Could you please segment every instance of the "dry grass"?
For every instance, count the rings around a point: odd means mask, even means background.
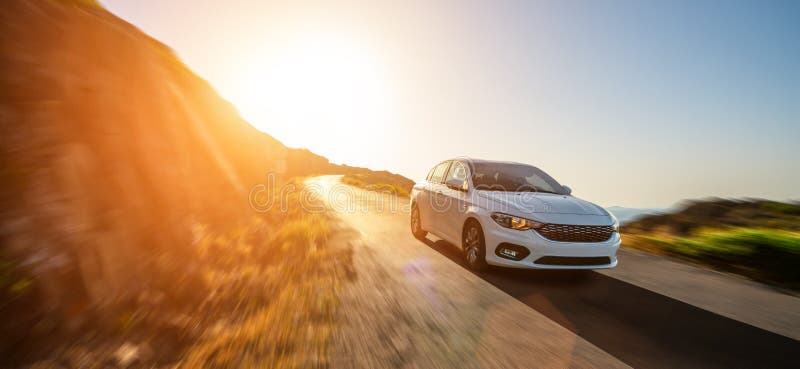
[[[315,368],[326,366],[329,338],[334,326],[333,315],[337,305],[336,291],[346,271],[348,255],[345,250],[329,248],[326,242],[330,229],[325,219],[319,215],[307,215],[291,221],[281,227],[268,250],[256,251],[247,243],[236,245],[242,255],[235,256],[237,267],[216,269],[208,281],[218,293],[230,295],[218,301],[224,305],[234,303],[233,307],[218,306],[211,309],[224,312],[217,323],[211,326],[202,339],[190,348],[180,366],[184,368],[243,368]]]
[[[407,197],[409,194],[410,188],[405,188],[396,183],[392,183],[392,178],[386,176],[382,176],[379,172],[373,172],[368,174],[347,174],[342,177],[341,181],[346,184],[365,189],[371,191],[394,194],[394,195]]]
[[[63,342],[35,364],[41,367],[55,367],[76,357],[87,362],[95,362],[91,368],[115,363],[113,353],[126,343],[151,349],[153,354],[122,366],[130,368],[147,368],[166,365],[184,368],[318,368],[327,366],[330,337],[335,327],[334,316],[338,304],[337,293],[342,283],[351,276],[351,251],[348,246],[331,238],[336,228],[327,214],[306,213],[299,208],[299,199],[294,195],[289,201],[291,211],[283,212],[277,207],[267,214],[254,215],[233,226],[194,225],[194,254],[175,257],[166,254],[150,267],[154,271],[172,271],[137,302],[106,313],[110,325],[85,336]],[[3,274],[3,287],[11,288],[13,279]]]
[[[189,348],[179,366],[183,368],[317,368],[327,366],[330,336],[334,328],[333,316],[338,303],[336,294],[342,281],[350,272],[350,250],[329,243],[332,227],[326,215],[294,211],[287,213],[271,214],[272,218],[285,216],[279,227],[271,227],[263,221],[257,221],[231,233],[202,235],[200,241],[201,258],[210,265],[205,268],[206,281],[213,295],[204,303],[202,315],[216,317],[205,324],[207,328],[201,338]],[[258,242],[263,237],[269,238],[267,242]]]

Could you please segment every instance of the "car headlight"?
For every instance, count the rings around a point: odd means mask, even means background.
[[[525,230],[536,229],[541,227],[545,224],[539,222],[506,214],[500,213],[492,213],[491,218],[498,224],[504,227],[517,230]]]
[[[613,221],[612,228],[614,232],[619,232],[619,222],[616,217],[612,215]]]

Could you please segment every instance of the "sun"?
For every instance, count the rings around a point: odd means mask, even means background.
[[[244,67],[236,71],[236,82],[230,98],[247,120],[257,128],[272,135],[292,147],[306,147],[323,153],[327,152],[347,150],[347,143],[367,139],[376,124],[384,124],[391,114],[390,101],[385,73],[375,54],[363,46],[346,39],[318,35],[294,40],[273,48],[265,47],[269,52],[249,58]]]

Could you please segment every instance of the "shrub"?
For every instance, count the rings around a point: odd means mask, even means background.
[[[796,203],[784,203],[772,201],[766,201],[761,204],[762,208],[786,214],[793,215],[800,215],[800,204]]]
[[[784,286],[795,290],[800,289],[800,250],[800,233],[786,230],[751,228],[729,228],[727,229],[710,229],[699,231],[694,236],[681,237],[664,234],[660,235],[632,236],[628,245],[630,246],[684,258],[720,269],[740,274],[762,282]]]
[[[393,177],[386,175],[382,175],[381,172],[374,172],[366,174],[364,173],[358,174],[347,174],[342,177],[341,182],[356,187],[363,188],[370,191],[389,193],[399,196],[408,196],[410,189],[393,182]]]

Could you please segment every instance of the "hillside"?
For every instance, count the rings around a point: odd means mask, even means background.
[[[409,196],[414,185],[413,181],[403,176],[386,171],[378,171],[364,170],[364,168],[358,168],[348,167],[349,171],[342,178],[343,183],[366,189],[373,191],[391,193],[400,196]]]
[[[781,229],[800,231],[800,203],[786,203],[764,200],[747,199],[743,200],[723,199],[712,198],[704,200],[688,201],[676,211],[671,213],[646,215],[625,225],[623,230],[627,233],[666,233],[676,235],[687,235],[697,230],[704,228],[737,227],[751,227]]]
[[[657,209],[639,208],[630,208],[618,206],[612,206],[605,209],[609,211],[617,218],[621,224],[624,224],[634,220],[636,220],[647,215],[651,215],[661,213],[661,210]]]
[[[248,260],[253,271],[264,268],[252,254],[286,255],[288,262],[272,268],[274,274],[288,267],[287,276],[314,266],[305,259],[324,255],[303,253],[304,246],[323,247],[317,235],[326,235],[328,228],[321,217],[308,217],[299,212],[254,214],[247,199],[251,188],[266,181],[268,173],[276,172],[283,183],[296,176],[370,170],[329,164],[327,159],[304,149],[293,149],[252,127],[206,82],[190,71],[167,47],[91,1],[48,1],[8,0],[0,10],[0,130],[0,220],[0,311],[5,316],[0,344],[0,367],[52,351],[40,339],[79,331],[90,322],[96,328],[128,322],[139,303],[166,294],[170,302],[186,307],[198,306],[213,290],[239,291],[235,288],[208,279],[208,275],[234,274],[226,258]],[[254,278],[253,285],[274,286],[275,295],[292,284]],[[206,243],[218,249],[215,260],[202,253]],[[299,242],[301,247],[287,255],[286,242]],[[241,292],[244,297],[256,291],[251,289]],[[327,279],[327,272],[311,272]],[[251,242],[263,248],[253,252]],[[34,346],[40,354],[27,352]],[[192,313],[180,310],[179,317]]]
[[[623,245],[683,259],[715,269],[738,274],[761,282],[796,291],[800,290],[800,238],[800,204],[760,200],[708,199],[688,202],[674,213],[649,215],[623,225]]]
[[[312,154],[290,150],[272,137],[258,131],[241,119],[232,105],[221,99],[207,83],[193,74],[165,46],[101,8],[84,2],[8,1],[0,14],[2,57],[2,106],[3,132],[0,144],[3,182],[1,198],[3,225],[0,235],[12,258],[24,257],[31,248],[47,245],[41,252],[84,260],[97,258],[111,263],[107,278],[84,275],[86,281],[103,281],[85,287],[90,300],[102,299],[118,291],[130,291],[135,266],[121,262],[137,256],[127,252],[145,244],[154,249],[189,244],[191,234],[185,220],[191,217],[213,220],[248,211],[246,195],[252,185],[264,181],[267,172],[280,161],[290,160],[287,171],[298,175],[312,172],[328,162]],[[106,245],[116,245],[112,253]]]

